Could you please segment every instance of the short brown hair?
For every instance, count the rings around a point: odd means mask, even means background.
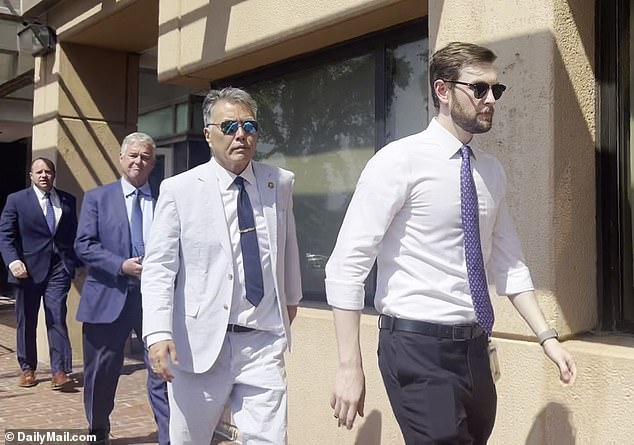
[[[450,80],[458,80],[462,69],[467,66],[482,63],[493,63],[497,57],[492,51],[487,48],[475,44],[460,42],[452,42],[447,45],[433,54],[430,65],[429,74],[429,78],[433,102],[436,109],[439,110],[439,101],[434,88],[434,82],[439,79]]]

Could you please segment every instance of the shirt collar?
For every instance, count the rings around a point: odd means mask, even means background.
[[[434,140],[439,144],[439,149],[445,153],[447,157],[452,158],[456,156],[460,157],[460,149],[464,144],[459,140],[439,123],[435,116],[429,123],[427,130],[431,132]],[[471,149],[473,157],[477,159],[477,154],[479,150],[475,145],[473,139],[468,145]]]
[[[124,195],[126,198],[132,195],[136,191],[136,187],[131,184],[122,176],[121,181],[122,187]],[[152,196],[150,187],[147,181],[144,185],[139,188],[143,194],[149,197]]]
[[[40,201],[41,200],[45,199],[45,192],[44,192],[36,186],[32,184],[32,187],[36,194],[36,195]],[[54,186],[50,191],[51,198],[55,198],[57,195]]]
[[[234,173],[227,170],[223,167],[212,157],[211,160],[211,165],[217,176],[221,189],[225,190],[229,189],[238,175],[234,174]],[[256,184],[256,180],[255,175],[253,171],[253,165],[251,161],[250,161],[246,168],[243,170],[239,176],[242,176],[245,180],[247,182],[252,185]]]

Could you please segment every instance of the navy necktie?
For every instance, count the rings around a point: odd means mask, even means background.
[[[52,203],[51,196],[50,192],[45,192],[45,196],[47,200],[46,215],[46,219],[47,225],[51,234],[54,235],[55,233],[55,225],[56,225],[54,208]]]
[[[143,193],[140,189],[136,189],[134,193],[132,208],[130,225],[131,241],[131,256],[133,257],[144,256],[143,224],[143,214],[141,208],[141,201]]]
[[[479,224],[479,212],[477,192],[470,165],[471,148],[465,144],[461,149],[462,160],[460,178],[461,202],[461,212],[464,234],[464,248],[469,286],[471,293],[476,318],[479,324],[487,334],[491,337],[494,320],[494,315],[489,294],[481,247]]]
[[[241,248],[245,280],[246,293],[246,297],[249,302],[255,306],[259,304],[263,296],[263,281],[261,263],[257,235],[254,218],[253,209],[247,192],[244,185],[244,178],[237,176],[234,181],[239,190],[237,209]]]

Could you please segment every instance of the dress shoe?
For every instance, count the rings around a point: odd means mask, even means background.
[[[51,386],[53,390],[63,390],[70,389],[74,383],[72,379],[63,372],[59,371],[53,374],[51,381]]]
[[[31,387],[35,385],[36,385],[35,374],[36,373],[32,370],[26,370],[22,372],[22,373],[19,377],[18,381],[18,385],[21,387]]]

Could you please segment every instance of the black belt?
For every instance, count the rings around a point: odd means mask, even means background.
[[[228,324],[227,327],[227,332],[239,333],[243,333],[255,331],[255,329],[239,325],[233,324]]]
[[[483,330],[478,324],[464,325],[448,325],[438,324],[422,321],[405,319],[392,317],[385,315],[380,315],[378,322],[379,329],[415,333],[440,338],[450,339],[456,341],[467,341],[478,337],[484,334]]]

